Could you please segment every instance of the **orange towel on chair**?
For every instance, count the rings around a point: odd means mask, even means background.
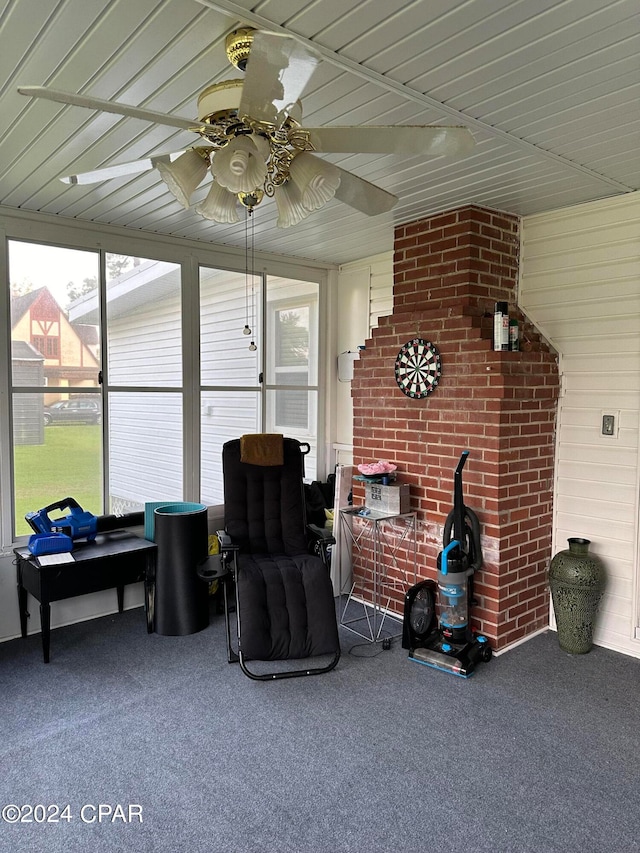
[[[284,464],[283,447],[283,434],[245,434],[240,438],[241,462],[255,465],[268,466],[280,466]]]

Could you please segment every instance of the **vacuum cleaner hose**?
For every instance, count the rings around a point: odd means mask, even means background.
[[[477,516],[474,511],[465,506],[464,511],[466,542],[461,543],[462,548],[468,556],[469,560],[469,568],[475,572],[481,568],[483,560],[482,555],[480,535],[480,524]],[[443,536],[443,546],[446,547],[450,542],[452,538],[451,534],[453,529],[454,523],[455,510],[451,510],[448,515],[445,522]]]

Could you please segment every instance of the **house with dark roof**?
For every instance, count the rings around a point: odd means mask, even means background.
[[[12,344],[26,344],[42,357],[42,381],[35,384],[77,387],[81,386],[96,387],[99,368],[97,328],[83,324],[77,326],[69,322],[66,314],[46,286],[13,298],[11,304]],[[45,395],[44,403],[48,404],[60,398],[56,395]],[[14,363],[14,377],[16,367]]]

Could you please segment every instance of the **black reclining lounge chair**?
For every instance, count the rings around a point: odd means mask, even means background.
[[[334,596],[326,561],[311,553],[305,519],[303,446],[296,440],[278,435],[255,434],[227,442],[223,447],[223,475],[225,506],[225,530],[221,538],[222,559],[230,565],[235,583],[238,648],[237,655],[232,649],[228,598],[230,583],[225,584],[228,656],[230,661],[238,660],[244,673],[253,679],[264,680],[328,672],[336,666],[340,653]],[[323,659],[302,668],[267,667],[268,673],[258,672],[248,666],[249,661],[296,661],[319,657]]]

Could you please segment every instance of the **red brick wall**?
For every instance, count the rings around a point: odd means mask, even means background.
[[[478,605],[471,611],[472,621],[489,637],[496,650],[544,626],[548,620],[547,568],[550,557],[555,414],[558,385],[556,358],[515,306],[519,249],[518,218],[473,206],[397,227],[395,237],[393,314],[382,319],[356,364],[352,390],[354,405],[354,464],[386,459],[398,464],[398,481],[411,484],[412,506],[418,513],[418,577],[435,577],[437,552],[441,551],[443,524],[453,504],[453,474],[462,450],[470,450],[463,476],[465,504],[477,513],[482,527],[483,568],[473,577]],[[427,338],[439,348],[443,364],[440,384],[424,401],[407,398],[396,385],[393,368],[400,346],[415,337]],[[508,301],[511,316],[520,321],[521,352],[493,351],[493,310],[495,301]],[[401,613],[403,596],[398,592],[391,608]],[[363,497],[363,490],[356,485],[355,498]]]

